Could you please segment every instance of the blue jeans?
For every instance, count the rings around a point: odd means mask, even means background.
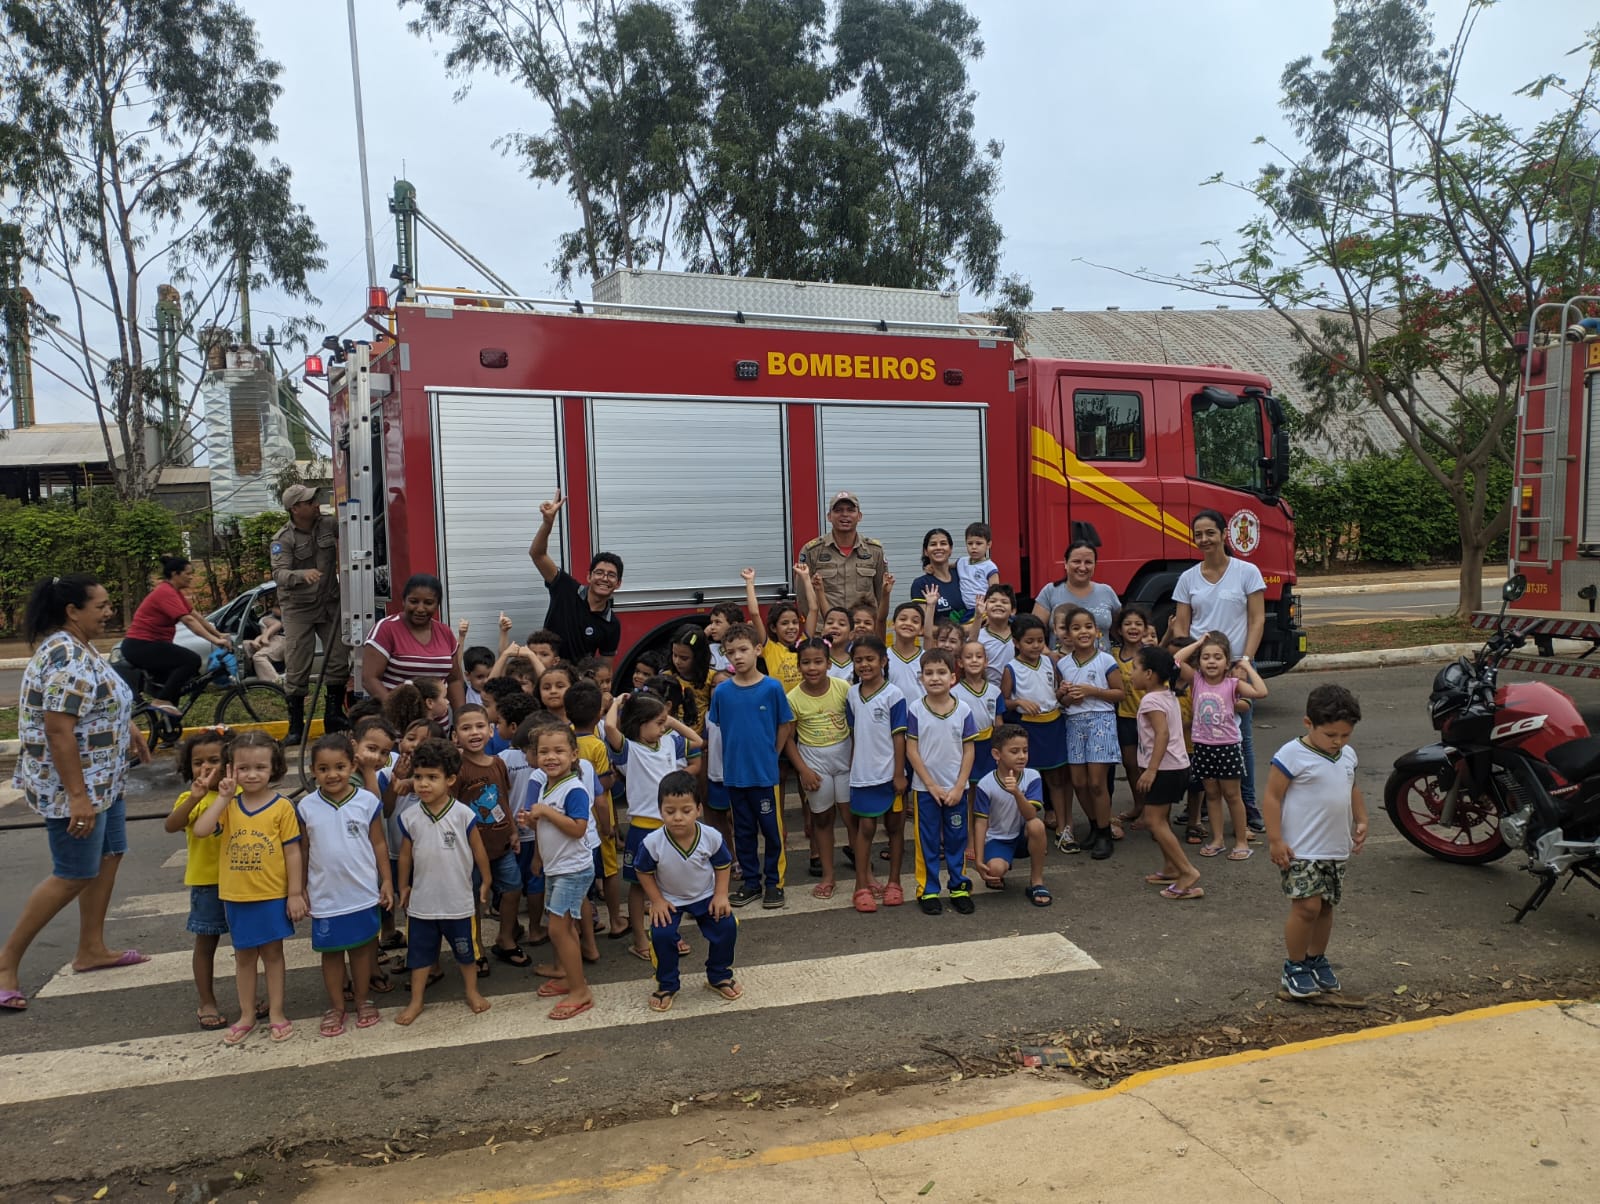
[[[1253,705],[1239,716],[1244,764],[1244,770],[1241,785],[1241,794],[1247,814],[1247,824],[1253,828],[1260,829],[1263,825],[1262,816],[1256,801],[1255,788],[1256,771],[1253,744]]]

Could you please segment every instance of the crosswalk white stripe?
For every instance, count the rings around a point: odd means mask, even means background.
[[[188,914],[190,899],[189,890],[130,896],[113,903],[108,913],[110,919],[119,919]]]
[[[458,998],[432,1003],[411,1028],[392,1024],[395,1008],[385,1009],[385,1022],[368,1030],[355,1030],[338,1039],[319,1039],[311,1021],[303,1020],[293,1038],[278,1045],[255,1033],[241,1047],[226,1048],[216,1034],[191,1033],[0,1057],[0,1106],[100,1092],[294,1068],[437,1048],[523,1040],[574,1032],[927,990],[955,985],[1017,979],[1100,968],[1090,956],[1058,934],[1047,933],[804,960],[737,968],[744,998],[732,1003],[700,988],[695,966],[683,965],[684,989],[670,1012],[656,1013],[647,1008],[648,979],[594,986],[595,1008],[566,1022],[547,1019],[551,1003],[532,992],[495,996],[490,1012],[473,1016]]]
[[[187,851],[186,847],[177,850],[166,858],[162,863],[162,869],[184,868],[187,864]]]
[[[192,976],[192,952],[185,950],[150,955],[150,960],[139,965],[79,974],[68,963],[37,992],[38,997],[78,995],[184,982]],[[818,900],[807,889],[790,893],[785,908],[768,910],[755,903],[737,911],[741,924],[764,919],[835,910],[850,910],[849,891],[842,887],[831,900]],[[112,913],[117,920],[188,914],[188,895],[186,891],[130,897],[123,906],[129,909]],[[320,956],[310,949],[308,936],[285,942],[285,961],[289,971],[320,966]],[[233,973],[226,939],[219,951],[218,973]],[[687,938],[695,938],[692,925],[684,926]],[[496,928],[491,920],[489,927],[490,940]],[[531,954],[539,952],[524,944]]]

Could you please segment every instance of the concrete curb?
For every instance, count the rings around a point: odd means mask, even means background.
[[[1414,592],[1438,589],[1456,588],[1459,583],[1456,577],[1400,582],[1390,582],[1348,585],[1314,586],[1303,589],[1295,587],[1296,597],[1329,597]],[[1484,579],[1482,583],[1486,594],[1492,594],[1502,586],[1504,578]]]
[[[1481,642],[1467,643],[1449,643],[1421,646],[1340,653],[1308,654],[1295,667],[1296,671],[1326,671],[1340,669],[1357,669],[1420,664],[1450,661],[1476,653],[1482,646]],[[1588,648],[1588,641],[1553,640],[1554,655],[1577,655]]]
[[[1423,646],[1340,653],[1308,654],[1295,667],[1295,672],[1306,671],[1312,672],[1342,669],[1358,669],[1399,666],[1451,661],[1474,652],[1482,645],[1476,643],[1447,643]]]
[[[14,658],[0,658],[0,670],[25,670],[31,662],[31,658]]]

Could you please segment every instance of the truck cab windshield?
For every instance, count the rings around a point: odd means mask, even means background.
[[[1261,407],[1253,398],[1241,397],[1214,386],[1207,386],[1192,397],[1191,406],[1196,478],[1227,487],[1259,493],[1265,492],[1263,427]]]

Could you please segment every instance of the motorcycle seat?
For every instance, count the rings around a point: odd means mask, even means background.
[[[1569,782],[1578,782],[1600,773],[1600,737],[1590,736],[1566,742],[1551,749],[1547,755],[1547,762]]]

